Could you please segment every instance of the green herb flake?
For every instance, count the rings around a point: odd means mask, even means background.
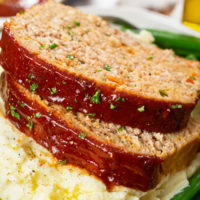
[[[11,105],[10,108],[11,110],[15,110],[16,108],[15,107]]]
[[[77,22],[75,19],[73,22],[75,25],[79,27],[80,26],[80,22]]]
[[[57,93],[57,88],[55,86],[54,88],[50,88],[52,89],[48,88],[51,94],[52,95],[56,93]]]
[[[68,32],[68,33],[69,36],[73,36],[75,34],[72,32]]]
[[[65,85],[67,83],[65,81],[61,81],[63,82],[61,83]]]
[[[45,48],[45,46],[46,45],[42,44],[41,43],[40,48]]]
[[[139,113],[140,112],[144,112],[145,110],[145,106],[140,106],[142,107],[138,108]]]
[[[88,113],[87,115],[90,117],[95,117],[96,115],[96,113]]]
[[[68,106],[66,107],[67,111],[74,109],[73,108],[73,107]]]
[[[23,10],[22,10],[18,13],[23,14],[26,12]]]
[[[181,104],[177,104],[175,105],[171,105],[171,108],[174,109],[178,109],[182,108],[182,105]]]
[[[81,133],[80,136],[81,139],[86,139],[84,138],[88,135],[85,133]]]
[[[73,56],[68,54],[67,56],[70,60],[74,60],[76,58]]]
[[[52,44],[50,44],[49,47],[50,49],[54,49],[59,46],[57,45],[59,44],[54,43]]]
[[[67,160],[59,160],[59,164],[61,165],[65,165],[67,162]]]
[[[34,75],[30,74],[27,76],[31,79],[35,78],[34,77]]]
[[[111,71],[111,67],[109,65],[105,65],[104,68],[105,70],[110,71]]]
[[[120,97],[119,97],[114,101],[116,102],[120,101],[125,102],[125,99]]]
[[[110,104],[110,109],[115,109],[117,106],[111,103]]]
[[[153,59],[153,55],[151,54],[149,54],[147,58],[148,59],[150,60]]]
[[[34,116],[38,118],[40,118],[42,116],[41,113],[37,112],[39,113],[34,113]]]
[[[92,96],[91,101],[92,102],[97,104],[100,103],[100,94],[101,94],[100,90],[96,90],[98,91]]]
[[[25,103],[21,103],[21,107],[23,108],[27,105]]]
[[[74,101],[76,104],[78,102],[76,98]]]
[[[85,94],[85,98],[89,99],[87,98],[89,98],[89,94]]]
[[[31,121],[27,124],[26,125],[29,129],[31,132],[33,129],[33,125],[34,127],[32,119],[29,120]]]
[[[68,31],[69,30],[72,29],[72,26],[68,25],[70,26],[67,26]]]
[[[195,80],[196,80],[196,77],[194,76],[190,76],[190,79]]]
[[[30,86],[30,90],[34,93],[38,87],[38,84],[34,83],[31,85]]]
[[[16,119],[20,120],[20,114],[15,111],[16,108],[14,106],[10,106],[11,112],[10,110],[12,117],[18,118]]]
[[[123,130],[123,128],[121,126],[118,130],[118,132],[122,132]]]
[[[162,97],[166,97],[164,96],[168,97],[168,95],[166,91],[162,89],[160,89],[159,92]]]

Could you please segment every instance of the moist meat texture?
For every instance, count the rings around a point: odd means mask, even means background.
[[[124,33],[111,26],[100,18],[96,16],[85,14],[77,9],[62,5],[49,0],[48,2],[42,5],[38,5],[28,10],[23,14],[19,14],[5,23],[2,36],[1,45],[2,49],[1,56],[2,64],[5,70],[12,74],[13,78],[26,88],[34,92],[50,102],[56,104],[66,107],[72,107],[74,111],[81,112],[107,122],[112,122],[124,126],[126,125],[139,128],[143,130],[167,133],[180,130],[186,126],[191,112],[195,105],[198,97],[197,93],[200,87],[200,71],[199,62],[193,61],[188,61],[183,58],[178,57],[170,50],[162,50],[152,44],[141,42],[126,33]]]
[[[61,106],[55,105],[45,100],[43,100],[37,95],[28,91],[15,81],[8,75],[8,74],[3,73],[1,77],[0,90],[5,103],[7,117],[9,118],[16,127],[29,136],[33,137],[37,142],[49,150],[56,157],[60,160],[85,168],[92,174],[101,179],[111,191],[113,185],[121,185],[146,191],[155,187],[159,182],[161,175],[165,175],[185,168],[196,157],[200,142],[200,125],[199,121],[190,118],[187,128],[181,131],[167,134],[157,133],[144,131],[126,126],[124,127],[111,123],[104,122],[91,116],[84,116],[81,112],[74,113],[70,110],[65,109]]]

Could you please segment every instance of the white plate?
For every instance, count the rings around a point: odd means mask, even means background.
[[[153,12],[144,9],[133,7],[121,6],[110,8],[101,8],[90,6],[81,6],[83,7],[79,7],[83,12],[90,13],[98,15],[106,16],[116,16],[126,20],[131,23],[135,25],[139,28],[152,28],[171,31],[174,32],[182,33],[192,35],[199,37],[200,37],[200,33],[193,30],[183,25],[172,18]]]

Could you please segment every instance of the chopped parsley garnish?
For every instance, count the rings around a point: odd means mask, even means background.
[[[27,124],[26,125],[29,129],[31,132],[33,129],[33,123],[32,119],[29,118],[30,122]]]
[[[64,165],[67,163],[67,160],[59,160],[59,164]]]
[[[75,19],[73,23],[77,26],[80,26],[80,22],[77,22]]]
[[[72,32],[68,32],[68,33],[69,36],[73,36],[75,34]]]
[[[196,77],[194,76],[190,76],[190,79],[195,80],[196,80]]]
[[[67,29],[70,29],[68,30],[72,29],[72,26],[68,25],[70,26],[67,26]]]
[[[54,43],[52,44],[50,44],[49,47],[50,49],[54,49],[59,46],[57,45],[59,44]]]
[[[119,97],[114,101],[117,102],[121,100],[123,102],[125,102],[125,99],[120,97]]]
[[[160,88],[159,92],[162,97],[168,96],[167,92],[165,90],[161,89]]]
[[[86,139],[84,138],[88,135],[85,133],[81,133],[80,136],[81,139]]]
[[[153,59],[153,55],[151,54],[149,54],[147,58],[149,59]]]
[[[19,14],[24,14],[26,12],[23,10],[19,12],[21,13]]]
[[[38,87],[38,84],[34,83],[31,85],[30,86],[30,90],[34,93]]]
[[[11,112],[12,117],[14,117],[18,119],[19,121],[20,119],[20,114],[15,111],[16,108],[14,106],[10,106]]]
[[[96,113],[88,113],[87,115],[91,117],[95,117],[96,115]]]
[[[75,57],[71,55],[68,54],[67,56],[70,60],[74,60]]]
[[[111,67],[109,65],[105,65],[104,68],[105,70],[110,71],[111,71]]]
[[[89,94],[85,94],[85,98],[89,98]]]
[[[11,110],[15,110],[16,108],[15,107],[11,105],[10,108]]]
[[[45,46],[46,45],[42,44],[41,43],[40,48],[45,48]]]
[[[31,79],[34,78],[34,75],[30,74],[27,76]]]
[[[110,109],[115,109],[117,106],[111,103],[110,104]]]
[[[55,87],[50,89],[49,87],[49,90],[51,94],[52,95],[56,93],[57,93],[57,88]]]
[[[145,106],[140,106],[142,107],[138,108],[139,113],[140,112],[144,112],[145,110]]]
[[[67,111],[74,109],[73,108],[73,107],[68,106],[66,107]]]
[[[78,102],[76,98],[74,101],[76,104]]]
[[[171,108],[174,109],[178,109],[182,108],[182,105],[180,104],[175,104],[177,105],[172,105]]]
[[[101,94],[100,90],[96,90],[98,91],[92,96],[91,101],[92,102],[97,104],[100,103],[100,92]]]
[[[67,83],[65,81],[61,81],[63,82],[61,83],[65,85]]]
[[[23,108],[27,105],[24,103],[22,103],[21,106]]]
[[[118,132],[122,132],[123,130],[123,128],[121,126],[118,130]]]
[[[34,116],[38,118],[40,118],[42,116],[41,113],[37,112],[39,113],[34,113]]]

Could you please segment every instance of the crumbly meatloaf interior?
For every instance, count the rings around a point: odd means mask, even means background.
[[[162,50],[152,44],[141,42],[126,33],[124,33],[111,26],[100,18],[96,16],[85,14],[76,9],[56,3],[54,1],[50,1],[43,5],[38,5],[27,11],[23,14],[18,14],[16,18],[12,18],[5,25],[9,27],[11,32],[19,43],[31,52],[36,54],[43,59],[59,68],[95,81],[100,84],[102,83],[115,86],[118,91],[124,91],[146,97],[186,103],[194,103],[197,97],[197,91],[200,87],[200,69],[199,62],[193,61],[188,61],[174,55],[173,51],[169,50]]]
[[[78,127],[81,131],[94,138],[105,143],[121,149],[126,152],[136,153],[143,155],[157,156],[164,159],[169,156],[176,153],[187,145],[196,140],[200,145],[200,125],[199,120],[191,118],[186,128],[179,132],[170,133],[166,134],[158,133],[150,133],[146,131],[141,131],[140,129],[128,127],[129,126],[122,127],[118,125],[111,123],[107,123],[100,120],[85,115],[79,112],[75,113],[55,104],[52,104],[45,100],[41,100],[40,96],[31,93],[18,84],[18,88],[29,98],[33,100],[38,102],[51,112],[54,112],[59,118],[66,119],[66,122],[72,127]]]

